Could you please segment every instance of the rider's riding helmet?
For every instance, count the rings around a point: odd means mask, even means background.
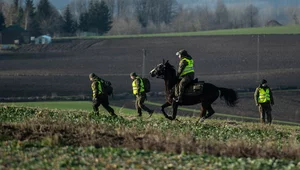
[[[262,84],[266,84],[267,82],[267,80],[263,79],[261,83]]]
[[[138,75],[134,72],[132,72],[131,71],[130,76],[135,77]]]
[[[187,56],[188,54],[186,50],[182,49],[180,50],[176,53],[177,57],[178,55]]]

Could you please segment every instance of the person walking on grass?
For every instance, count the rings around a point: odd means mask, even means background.
[[[133,94],[136,96],[135,107],[139,117],[143,116],[142,115],[142,110],[147,111],[149,113],[149,117],[151,117],[154,111],[145,106],[144,103],[147,97],[145,92],[144,85],[142,78],[140,78],[135,72],[131,72],[133,73],[130,73],[130,77],[133,81],[132,82]]]
[[[272,122],[272,117],[271,110],[272,112],[271,104],[272,106],[274,105],[274,101],[272,92],[270,88],[267,84],[267,80],[263,79],[260,85],[256,89],[254,94],[254,98],[256,106],[258,106],[258,111],[259,109],[261,123],[266,123],[265,118],[266,116],[267,118],[267,123],[271,124]]]
[[[109,105],[108,96],[103,90],[103,83],[102,79],[99,78],[96,74],[92,73],[90,75],[89,73],[89,78],[92,83],[91,82],[91,86],[93,94],[93,101],[92,99],[93,106],[93,110],[97,116],[98,114],[99,116],[99,107],[102,103],[102,105],[111,115],[115,117],[117,116],[114,111]]]

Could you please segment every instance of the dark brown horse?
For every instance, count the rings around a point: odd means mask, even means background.
[[[176,119],[178,105],[192,105],[196,104],[201,103],[202,108],[201,109],[201,114],[199,119],[202,123],[206,118],[208,118],[215,113],[211,105],[220,95],[220,98],[224,98],[227,105],[232,107],[236,105],[238,99],[237,94],[233,89],[224,88],[216,87],[215,85],[208,83],[203,83],[203,93],[196,95],[183,95],[183,100],[181,104],[172,101],[175,94],[175,86],[178,81],[176,78],[176,71],[172,65],[168,62],[163,61],[163,63],[159,64],[153,69],[150,72],[150,76],[163,79],[165,83],[166,103],[161,106],[161,110],[166,118],[172,120]],[[173,111],[173,115],[169,116],[164,109],[172,104]]]

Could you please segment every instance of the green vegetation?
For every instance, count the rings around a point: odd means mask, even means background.
[[[22,102],[12,103],[6,104],[10,106],[27,107],[36,107],[50,109],[79,110],[90,111],[92,110],[91,105],[91,103],[86,101],[61,101],[57,102]],[[215,113],[213,118],[228,119],[246,121],[253,121],[258,122],[259,120],[260,119],[256,118],[241,116],[232,115],[224,113]],[[135,110],[124,108],[118,107],[114,107],[113,105],[113,107],[116,111],[117,114],[133,115],[136,113]],[[299,123],[283,121],[278,120],[274,120],[273,123],[280,124],[295,125],[299,125]],[[182,110],[190,112],[194,112],[196,110],[183,107],[180,107],[179,110]],[[147,104],[157,106],[161,106],[161,104],[152,102],[146,102]],[[163,117],[162,114],[157,114],[159,115],[154,115],[159,118]]]
[[[180,122],[166,120],[160,116],[148,118],[137,118],[125,111],[119,111],[120,117],[115,118],[103,113],[98,116],[89,111],[81,110],[67,110],[65,106],[58,106],[65,110],[32,108],[9,106],[2,104],[0,108],[0,156],[0,169],[18,168],[23,169],[34,169],[38,167],[44,169],[79,169],[103,168],[112,169],[146,169],[150,168],[167,169],[202,169],[300,169],[300,141],[299,126],[275,125],[270,126],[253,123],[225,120],[208,120],[204,123],[196,124],[195,119],[187,118],[180,118]]]
[[[203,155],[187,154],[170,154],[141,150],[132,150],[121,148],[97,148],[93,146],[87,147],[77,147],[67,146],[63,147],[53,146],[46,146],[40,143],[35,143],[14,141],[0,143],[0,152],[2,156],[1,158],[0,169],[10,168],[17,169],[88,169],[100,169],[102,168],[109,169],[187,169],[255,169],[259,170],[264,169],[279,169],[283,170],[288,169],[297,169],[298,167],[295,161],[271,159],[257,159],[245,158],[223,157],[216,157],[204,154]]]
[[[299,24],[294,26],[288,26],[268,27],[248,28],[233,29],[215,30],[209,31],[189,32],[171,33],[151,34],[128,35],[112,36],[98,36],[80,37],[74,38],[75,37],[70,37],[56,38],[59,39],[77,39],[85,38],[83,39],[90,38],[88,39],[101,38],[131,38],[152,37],[164,37],[185,36],[200,36],[221,35],[247,35],[268,34],[300,34],[300,28]]]

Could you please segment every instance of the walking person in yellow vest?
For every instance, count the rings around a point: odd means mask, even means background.
[[[192,58],[188,53],[186,50],[183,49],[179,51],[175,54],[178,56],[180,60],[178,69],[177,74],[177,78],[180,80],[178,84],[176,84],[175,89],[175,96],[174,101],[178,103],[182,103],[182,100],[185,87],[191,82],[193,81],[194,77],[194,62]]]
[[[134,72],[133,71],[130,75],[131,79],[133,80],[132,82],[133,94],[136,96],[135,107],[137,111],[139,117],[143,116],[142,115],[142,109],[148,112],[150,117],[151,117],[154,111],[145,106],[144,103],[146,99],[146,95],[144,87],[144,84],[142,78],[141,78]]]
[[[112,116],[117,116],[114,111],[109,105],[108,96],[104,91],[103,93],[103,84],[102,86],[103,81],[96,75],[94,73],[90,73],[92,74],[89,74],[89,78],[92,83],[91,86],[93,94],[93,109],[96,114],[99,115],[99,107],[102,103],[102,105]]]
[[[266,123],[265,121],[265,117],[267,117],[267,123],[271,124],[272,122],[272,116],[271,112],[272,110],[271,105],[274,105],[274,101],[272,92],[270,88],[268,87],[267,82],[265,79],[263,79],[259,87],[257,87],[255,92],[254,94],[254,98],[255,102],[258,107],[260,115],[261,123]]]

